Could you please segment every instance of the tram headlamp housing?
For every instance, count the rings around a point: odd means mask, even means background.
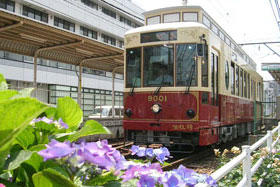
[[[193,109],[189,109],[186,111],[186,115],[190,118],[191,118],[191,119],[195,117],[196,114],[194,110]]]
[[[159,113],[161,110],[161,105],[157,104],[154,104],[151,109],[153,109],[151,110],[155,113]]]
[[[125,110],[125,114],[129,117],[133,116],[132,115],[132,110],[129,108]]]

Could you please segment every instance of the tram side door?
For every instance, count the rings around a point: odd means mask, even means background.
[[[217,51],[213,50],[211,50],[211,68],[210,66],[211,72],[211,104],[213,109],[212,111],[211,120],[218,121],[219,119],[219,82],[219,74],[218,70],[219,66],[219,55]]]

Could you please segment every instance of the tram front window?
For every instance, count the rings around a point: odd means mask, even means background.
[[[132,49],[127,49],[126,54],[126,87],[129,88],[136,87],[140,87],[141,85],[141,48],[134,48]]]
[[[197,65],[195,61],[195,57],[197,53],[196,50],[196,44],[178,44],[176,48],[176,86],[196,86],[197,84]]]
[[[174,59],[173,61],[174,54],[173,49],[173,45],[169,45],[165,46],[160,46],[144,47],[144,86],[150,87],[155,86],[173,86],[174,82],[173,71],[174,73],[173,69]]]

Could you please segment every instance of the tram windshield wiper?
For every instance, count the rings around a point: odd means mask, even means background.
[[[195,62],[194,62],[191,68],[191,73],[188,81],[185,81],[189,83],[187,84],[185,94],[189,94],[189,91],[192,84],[193,76],[195,69]]]
[[[134,89],[136,85],[136,81],[137,79],[134,80],[134,81],[129,95],[132,96],[134,95]]]
[[[164,76],[162,73],[162,80],[159,87],[156,89],[153,95],[158,95],[162,86],[162,85],[164,82]]]

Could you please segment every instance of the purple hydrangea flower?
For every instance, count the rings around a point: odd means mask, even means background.
[[[39,122],[43,122],[49,124],[55,124],[55,126],[57,126],[58,128],[62,128],[60,127],[67,129],[69,128],[67,124],[64,122],[63,121],[61,118],[57,121],[58,120],[53,120],[51,117],[50,119],[44,116],[43,118],[39,118],[35,119],[32,120],[31,123],[32,124]]]
[[[139,146],[132,145],[131,149],[129,149],[133,152],[130,154],[134,155],[138,152],[139,148]]]
[[[154,178],[147,175],[142,175],[140,178],[140,179],[137,184],[138,187],[154,187],[156,183],[155,179]]]
[[[165,147],[158,149],[146,148],[133,145],[131,149],[130,149],[132,153],[130,154],[135,155],[135,153],[138,157],[142,157],[146,156],[146,157],[150,158],[150,159],[155,157],[158,161],[162,163],[166,160],[171,157],[170,154],[170,153],[166,147]]]
[[[142,176],[143,175],[148,175],[156,179],[160,178],[163,172],[162,171],[160,164],[156,163],[152,163],[154,164],[142,165],[134,165],[128,168],[125,172],[125,173],[120,177],[123,178],[124,183],[125,182],[129,180],[134,178],[138,178]]]
[[[70,142],[69,141],[62,143],[57,141],[53,139],[47,146],[46,144],[47,149],[39,151],[38,154],[42,156],[44,159],[44,161],[51,159],[61,158],[64,157],[69,156],[73,154],[75,150],[76,149],[72,147]]]
[[[150,158],[154,157],[154,153],[152,148],[147,148],[146,151],[146,156]]]

